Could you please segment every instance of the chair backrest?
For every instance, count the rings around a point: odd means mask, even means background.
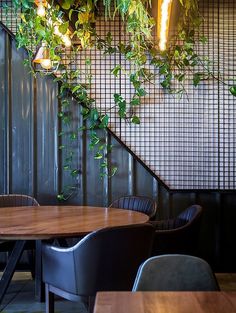
[[[152,253],[153,256],[157,255],[174,253],[181,254],[196,254],[198,243],[198,238],[200,227],[201,217],[203,210],[201,206],[197,205],[192,205],[185,210],[177,217],[173,219],[158,221],[153,221],[152,223],[155,228],[155,236]]]
[[[120,208],[130,210],[132,210],[144,213],[149,216],[150,220],[154,218],[156,214],[156,202],[152,199],[148,197],[140,196],[126,196],[120,198],[116,200],[111,203],[110,207],[116,208]]]
[[[192,205],[178,215],[177,219],[185,221],[185,224],[195,221],[201,216],[202,212],[202,207],[198,205]]]
[[[218,291],[219,287],[215,277],[208,263],[201,259],[193,256],[173,254],[174,255],[164,255],[152,257],[144,262],[139,268],[133,288],[133,291]]]
[[[32,197],[27,195],[13,194],[9,194],[5,195],[0,195],[0,207],[5,207],[22,206],[39,206],[39,203]]]
[[[59,277],[56,271],[54,277],[50,269],[56,265],[51,263],[51,257],[47,257],[50,253],[50,246],[45,246],[43,250],[44,282],[53,284],[56,287],[61,285],[63,279],[63,289],[68,292],[82,296],[95,296],[97,291],[110,291],[131,290],[136,276],[137,271],[141,263],[145,261],[150,256],[154,233],[154,228],[148,223],[146,224],[139,224],[130,226],[114,227],[102,229],[89,234],[73,247],[63,249],[63,255],[60,256],[60,261],[68,272],[63,273],[63,277]]]

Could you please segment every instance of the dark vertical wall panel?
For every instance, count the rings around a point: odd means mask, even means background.
[[[5,70],[6,66],[5,49],[5,38],[6,34],[0,27],[0,173],[1,171],[0,180],[0,193],[4,193],[6,191],[5,188],[6,183],[5,181],[6,175],[5,171],[6,153],[5,143],[6,137],[6,122],[5,124],[6,114],[5,109],[6,109],[5,105],[6,91],[6,75]]]
[[[218,263],[219,267],[227,270],[228,271],[236,272],[236,251],[235,247],[236,229],[236,198],[235,193],[229,193],[227,194],[223,194],[221,203],[222,203],[220,214],[219,228],[220,234],[220,239],[219,243],[220,249],[220,256],[219,254],[220,259]]]
[[[111,180],[111,190],[110,195],[111,197],[110,202],[122,196],[129,194],[129,190],[133,188],[130,186],[131,180],[130,175],[132,175],[129,170],[129,155],[125,148],[123,147],[113,138],[111,144],[112,142],[113,147],[112,152],[111,162],[113,165],[118,167],[118,171],[117,171],[116,175],[113,176]]]
[[[10,193],[27,193],[32,194],[33,188],[33,146],[33,121],[32,117],[33,99],[33,92],[32,77],[29,73],[29,69],[23,65],[22,60],[27,57],[25,52],[22,50],[17,50],[14,41],[12,41],[11,83],[11,111],[10,140],[11,147],[10,166]]]
[[[155,181],[151,175],[149,173],[138,161],[135,161],[134,168],[135,180],[134,178],[135,184],[135,192],[136,194],[145,195],[147,196],[155,199],[156,194],[155,193]]]
[[[57,96],[58,90],[57,83],[56,85],[50,77],[42,78],[38,75],[36,82],[36,88],[37,98],[36,105],[36,114],[35,119],[37,136],[35,136],[35,146],[34,144],[37,166],[36,165],[37,178],[36,183],[37,197],[40,203],[55,203],[56,198],[58,191],[58,118],[57,116],[58,112],[58,101]]]

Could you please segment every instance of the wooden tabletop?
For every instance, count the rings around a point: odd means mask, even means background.
[[[0,208],[0,239],[46,239],[60,237],[66,237],[83,235],[102,228],[114,226],[129,225],[147,222],[148,220],[148,216],[139,212],[121,209],[83,206],[27,206],[25,207],[14,207]]]
[[[227,292],[219,291],[217,292],[132,292],[99,292],[97,295],[95,304],[94,313],[169,313],[236,313],[236,292]]]

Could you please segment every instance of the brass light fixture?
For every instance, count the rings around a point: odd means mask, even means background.
[[[50,58],[50,51],[46,44],[47,43],[42,43],[42,44],[38,49],[34,57],[32,62],[33,62],[35,66],[34,67],[36,71],[44,71],[44,70],[52,72],[57,70],[59,63],[60,62],[56,62],[57,63],[55,67],[55,61],[54,63]],[[41,68],[37,66],[39,66],[40,64]]]
[[[45,72],[49,74],[54,72],[58,70],[59,65],[59,61],[57,61],[51,60],[50,55],[50,50],[47,44],[48,43],[42,42],[41,46],[37,49],[36,53],[32,61],[34,68],[36,72]],[[64,34],[63,35],[60,31],[60,25],[64,22],[58,20],[58,22],[52,23],[51,19],[50,19],[45,22],[54,27],[54,34],[60,37],[62,41],[62,45],[66,48],[70,48],[72,44],[70,36],[70,32],[69,30]],[[46,8],[50,9],[51,7],[47,2],[46,0],[36,0],[34,1],[37,7],[37,13],[40,17],[44,17],[46,14]]]

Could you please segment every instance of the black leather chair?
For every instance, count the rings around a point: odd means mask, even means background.
[[[36,199],[32,197],[27,195],[15,194],[8,194],[4,195],[0,195],[0,207],[27,206],[39,206],[39,204]],[[33,241],[28,241],[25,247],[25,250],[28,250],[28,256],[30,269],[33,277],[34,277],[35,272],[35,268],[33,258],[32,251],[35,247],[35,242]],[[12,240],[8,241],[3,240],[5,241],[0,241],[0,252],[11,252],[16,242]]]
[[[153,257],[145,261],[139,268],[133,288],[133,291],[219,291],[219,287],[215,276],[208,263],[201,259],[193,256],[185,255],[175,255],[164,255]]]
[[[196,254],[201,217],[203,211],[201,206],[197,205],[192,205],[175,218],[166,220],[154,221],[151,222],[155,229],[155,235],[152,252],[153,256],[157,255],[166,254],[185,254],[192,255]]]
[[[148,197],[140,196],[125,196],[113,201],[109,207],[116,208],[120,208],[130,210],[132,210],[144,213],[149,216],[149,219],[154,219],[156,214],[156,202],[152,199]]]
[[[62,248],[49,245],[43,245],[42,253],[43,269],[43,280],[46,285],[46,312],[50,313],[54,312],[54,294],[58,295],[72,301],[82,301],[91,312],[92,310],[95,297],[97,291],[112,291],[131,290],[140,264],[150,256],[154,232],[153,226],[147,223],[137,225],[107,228],[99,230],[89,234],[74,246],[69,248]]]

